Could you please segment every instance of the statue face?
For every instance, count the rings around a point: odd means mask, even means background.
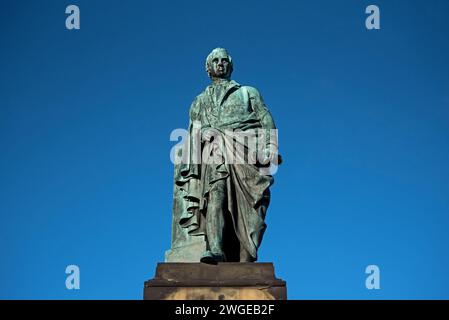
[[[224,52],[222,51],[218,51],[213,57],[210,63],[209,69],[210,75],[213,78],[217,78],[226,79],[230,77],[230,64],[228,55]]]

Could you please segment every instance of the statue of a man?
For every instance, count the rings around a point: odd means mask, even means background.
[[[192,236],[205,235],[206,248],[201,257],[201,262],[212,263],[228,261],[253,262],[257,260],[257,252],[266,228],[265,217],[270,200],[269,188],[273,182],[273,178],[268,169],[272,163],[278,164],[280,158],[277,153],[277,137],[273,137],[276,128],[273,119],[257,89],[247,86],[243,86],[230,79],[233,69],[233,60],[224,48],[216,48],[206,58],[206,70],[212,82],[193,102],[190,109],[190,118],[189,133],[183,153],[187,160],[175,170],[175,184],[182,192],[182,196],[185,206],[178,222]],[[236,155],[236,151],[246,161],[230,161],[229,154]],[[199,153],[201,161],[192,161]],[[244,141],[236,133],[249,139]]]

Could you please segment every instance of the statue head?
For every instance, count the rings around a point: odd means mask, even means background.
[[[211,52],[206,59],[206,71],[212,80],[217,79],[230,79],[233,69],[233,65],[232,58],[229,54],[226,49],[222,48],[214,48]]]

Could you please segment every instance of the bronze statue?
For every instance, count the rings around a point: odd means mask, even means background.
[[[182,149],[178,152],[183,161],[175,166],[174,219],[172,249],[167,256],[177,252],[177,258],[169,257],[166,261],[198,261],[214,264],[218,262],[228,261],[253,262],[257,260],[257,252],[266,228],[265,217],[270,200],[270,187],[274,181],[269,169],[271,164],[280,164],[281,159],[277,152],[277,132],[273,119],[257,89],[247,86],[243,86],[232,80],[233,62],[228,52],[222,48],[215,48],[206,58],[206,70],[212,82],[193,102],[190,109],[189,134]]]

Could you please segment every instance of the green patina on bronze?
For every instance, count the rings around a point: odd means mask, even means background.
[[[273,183],[273,177],[269,174],[263,173],[260,169],[268,166],[258,163],[230,164],[225,162],[209,164],[189,162],[175,165],[172,247],[166,254],[166,262],[190,262],[201,261],[207,263],[214,263],[223,261],[252,262],[257,260],[257,252],[266,228],[265,217],[270,200],[269,188]],[[189,136],[185,142],[190,153],[196,145],[202,150],[218,135],[227,147],[234,141],[225,134],[226,130],[268,130],[276,128],[273,119],[257,89],[247,86],[243,86],[230,79],[233,69],[232,58],[225,49],[216,48],[206,58],[206,70],[212,82],[192,103],[190,110]],[[201,135],[193,134],[195,127],[201,129]],[[266,143],[267,151],[270,147],[269,135]]]

